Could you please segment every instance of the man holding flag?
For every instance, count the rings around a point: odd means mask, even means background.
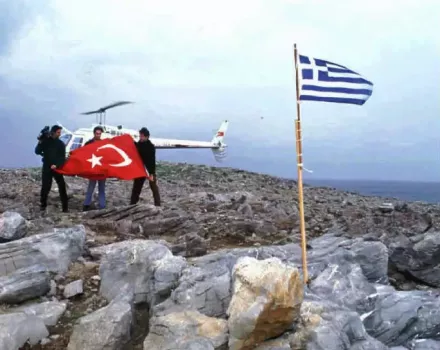
[[[99,207],[99,209],[105,209],[105,189],[106,179],[101,180],[89,180],[88,186],[84,203],[83,207],[83,211],[87,211],[90,209],[90,205],[92,200],[93,193],[97,183],[98,183]],[[103,128],[100,126],[96,126],[93,131],[95,137],[86,142],[84,146],[86,146],[96,141],[101,140],[101,136],[103,132]]]
[[[153,143],[149,140],[150,134],[149,130],[145,127],[142,127],[139,131],[139,141],[135,143],[136,147],[143,162],[149,174],[148,179],[150,188],[152,192],[155,206],[161,206],[159,190],[157,185],[156,172],[156,166],[155,147]],[[139,200],[140,194],[147,177],[139,177],[134,180],[130,202],[131,205],[136,204]]]
[[[43,129],[41,134],[38,138],[38,143],[35,148],[35,154],[42,156],[43,165],[42,170],[42,184],[40,196],[40,208],[42,211],[46,211],[48,197],[52,184],[54,178],[57,184],[62,205],[62,212],[68,212],[68,199],[65,182],[63,176],[56,170],[63,165],[65,161],[65,144],[59,139],[61,134],[62,126],[55,125],[49,130]]]

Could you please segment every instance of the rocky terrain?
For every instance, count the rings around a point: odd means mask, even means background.
[[[183,349],[331,350],[440,349],[440,206],[363,196],[327,188],[305,187],[305,207],[310,284],[303,286],[296,182],[232,169],[162,163],[158,166],[158,178],[163,204],[160,208],[152,206],[151,190],[145,185],[139,205],[128,206],[132,182],[107,180],[107,209],[81,212],[86,186],[86,179],[67,177],[70,213],[62,213],[55,182],[50,196],[47,213],[39,212],[40,169],[0,170],[0,349],[61,349],[76,350]]]

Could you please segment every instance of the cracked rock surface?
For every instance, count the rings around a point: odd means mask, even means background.
[[[138,205],[128,205],[132,182],[107,180],[107,209],[81,212],[87,183],[85,179],[67,176],[70,213],[62,213],[55,183],[51,192],[46,213],[40,213],[38,209],[41,176],[39,169],[18,169],[0,170],[0,349],[113,349],[117,350],[170,349],[347,350],[421,350],[440,349],[440,259],[440,207],[432,204],[404,202],[388,198],[368,197],[327,188],[304,187],[308,256],[309,284],[303,285],[296,182],[234,169],[179,164],[159,163],[157,173],[163,206],[153,207],[150,189],[145,185]]]

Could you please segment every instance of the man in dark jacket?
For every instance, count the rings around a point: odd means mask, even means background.
[[[156,168],[155,147],[149,139],[150,134],[148,129],[144,127],[139,130],[139,141],[135,143],[136,147],[143,162],[150,176],[149,181],[150,188],[152,192],[155,206],[160,206],[160,197],[159,190],[157,185],[156,172]],[[140,194],[142,190],[146,177],[143,177],[134,179],[133,185],[130,204],[136,204],[139,200]]]
[[[41,155],[43,164],[42,169],[42,185],[40,195],[40,207],[43,212],[46,208],[48,195],[51,189],[53,178],[57,183],[62,206],[62,212],[68,212],[68,200],[65,181],[63,175],[54,171],[54,169],[59,168],[64,164],[66,157],[65,145],[59,138],[61,134],[62,127],[55,125],[51,128],[49,137],[40,138],[36,147],[35,148],[35,154]]]
[[[89,211],[91,202],[93,194],[97,183],[98,183],[99,208],[104,210],[106,202],[105,193],[105,188],[106,180],[104,179],[102,180],[89,180],[86,196],[83,206],[83,211]],[[101,140],[102,133],[105,132],[101,126],[96,126],[93,131],[95,137],[86,142],[84,146],[92,143],[93,142]]]

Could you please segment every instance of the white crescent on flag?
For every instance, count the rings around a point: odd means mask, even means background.
[[[128,156],[125,151],[122,150],[116,146],[112,144],[107,144],[97,148],[97,150],[99,150],[105,148],[111,148],[113,149],[120,154],[123,159],[123,161],[119,163],[115,164],[109,164],[109,166],[116,167],[124,167],[129,165],[132,163],[132,159],[128,157]]]

